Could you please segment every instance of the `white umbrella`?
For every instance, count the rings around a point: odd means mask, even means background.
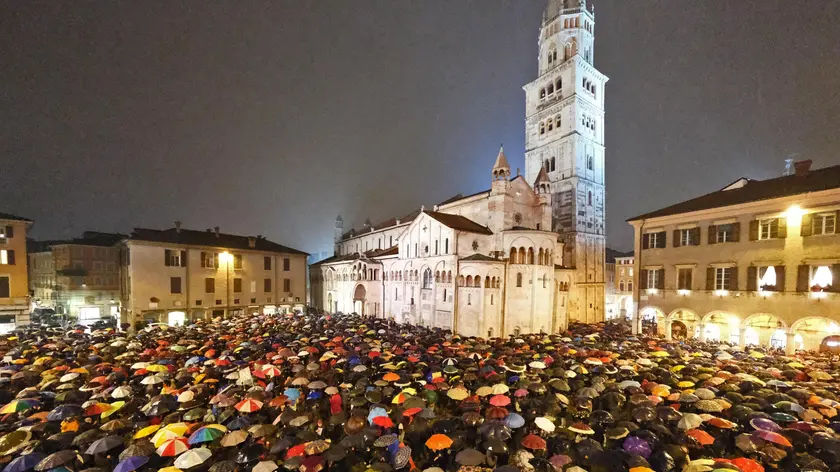
[[[131,388],[126,386],[120,386],[116,388],[111,392],[111,397],[117,399],[125,398],[130,397],[133,393]]]
[[[262,461],[252,468],[252,472],[272,472],[278,469],[278,467],[276,463],[272,461]]]
[[[208,449],[204,447],[188,450],[177,457],[174,462],[175,467],[182,469],[187,469],[203,463],[212,456],[212,452]]]

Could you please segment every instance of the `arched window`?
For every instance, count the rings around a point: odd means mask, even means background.
[[[469,274],[466,278],[466,287],[472,287],[473,285],[473,277],[470,275]]]
[[[556,159],[555,157],[551,157],[550,162],[550,171],[555,171],[556,169]],[[559,118],[557,122],[558,128],[559,126]]]
[[[558,58],[556,49],[552,53],[553,61],[555,61],[556,62]]]
[[[434,242],[434,254],[437,255],[439,254],[439,242],[440,241],[436,240]]]
[[[524,247],[520,247],[519,249],[518,262],[520,264],[525,264],[527,260],[526,255],[526,251]]]
[[[441,272],[437,271],[435,273],[435,282],[438,283],[441,281],[440,278],[440,273]]]
[[[625,285],[623,279],[619,284],[619,291],[624,292]]]
[[[481,277],[479,276],[475,276],[474,281],[474,286],[477,288],[481,288]]]
[[[485,278],[485,282],[484,284],[485,288],[492,288],[492,286],[490,280],[491,280],[489,276],[486,276]]]
[[[592,155],[588,155],[590,156],[587,156],[587,169],[589,170],[593,170],[594,168],[594,159]]]
[[[588,193],[588,205],[592,206],[592,193],[590,190]]]
[[[527,251],[527,263],[533,265],[534,263],[534,251],[532,247],[529,247]]]
[[[510,248],[509,257],[509,261],[512,265],[517,263],[517,250],[514,246]]]
[[[446,238],[444,242],[444,252],[445,254],[449,254],[449,247],[448,238]]]
[[[558,78],[555,83],[555,90],[558,92],[559,94],[562,88],[562,78]]]
[[[544,265],[544,252],[542,248],[540,248],[538,252],[538,256],[537,260],[539,265]]]
[[[553,123],[553,119],[551,118],[550,117],[547,121],[547,131],[552,131],[554,128]]]
[[[550,164],[550,160],[546,159],[544,163],[544,167],[547,173],[551,171]]]
[[[467,305],[471,305],[471,293],[468,293],[467,296]]]
[[[539,127],[539,133],[540,135],[544,135],[545,133],[545,124],[544,122],[540,122]]]
[[[557,114],[555,117],[555,126],[558,130],[560,128],[561,122],[561,118],[560,114]]]
[[[632,281],[628,281],[627,284],[627,291],[633,291],[633,283]]]
[[[447,283],[452,283],[452,273],[453,272],[449,271],[447,273]]]
[[[395,287],[394,298],[394,300],[398,300],[398,289],[399,288]]]
[[[554,93],[554,87],[553,83],[549,83],[546,89],[547,94],[550,95]]]
[[[464,283],[464,277],[462,276],[458,276],[458,286],[462,287],[465,286]]]
[[[552,254],[550,250],[546,250],[545,260],[545,264],[548,265],[552,265],[553,263]]]
[[[432,273],[430,268],[426,268],[423,273],[423,289],[427,289],[431,288],[432,284]]]
[[[492,338],[493,337],[493,333],[494,331],[493,327],[490,327],[488,330],[488,338]]]
[[[518,287],[522,287],[522,273],[517,273],[516,276],[516,286]]]
[[[539,97],[540,99],[544,99],[546,96],[546,90],[543,88],[542,87],[539,91]]]

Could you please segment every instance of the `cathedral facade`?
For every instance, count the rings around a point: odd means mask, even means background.
[[[524,87],[526,98],[525,174],[513,176],[503,150],[499,151],[490,173],[491,189],[468,196],[459,195],[429,207],[373,225],[368,220],[362,228],[345,231],[340,216],[335,223],[335,255],[310,267],[311,305],[332,312],[350,312],[451,329],[465,336],[504,336],[530,332],[559,332],[571,321],[595,323],[604,319],[605,206],[603,129],[605,76],[593,67],[594,14],[582,0],[550,0],[540,28],[538,78]]]

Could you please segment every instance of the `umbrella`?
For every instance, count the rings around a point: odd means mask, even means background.
[[[182,437],[175,437],[177,438],[166,439],[156,450],[157,454],[163,457],[169,457],[176,456],[188,450],[189,448],[187,439]]]
[[[452,446],[453,442],[451,438],[443,434],[434,434],[424,443],[429,449],[433,450],[437,450],[446,449]]]
[[[225,432],[224,430],[212,427],[201,427],[191,434],[187,442],[191,445],[200,443],[205,442],[210,442],[223,436]]]
[[[455,459],[457,463],[468,466],[476,466],[483,463],[486,458],[484,454],[480,452],[475,449],[464,449],[457,454]]]
[[[46,457],[43,453],[38,452],[34,452],[29,454],[23,454],[9,462],[3,470],[3,472],[25,472],[31,470]]]
[[[194,467],[203,463],[212,456],[212,452],[208,449],[201,446],[200,448],[192,449],[183,453],[175,459],[174,464],[178,469],[188,469]]]
[[[540,437],[533,434],[529,434],[522,439],[522,445],[527,448],[533,450],[545,450],[547,446],[546,441]]]
[[[112,435],[96,440],[90,445],[85,452],[87,454],[97,454],[104,453],[110,450],[123,445],[123,439],[118,436]]]
[[[221,443],[222,446],[229,447],[237,446],[246,440],[248,436],[248,432],[241,430],[233,431],[228,433],[222,438]]]
[[[149,457],[145,456],[134,456],[123,460],[115,466],[114,472],[130,472],[138,469],[144,465],[149,462]]]
[[[39,472],[57,468],[73,462],[80,459],[76,451],[68,449],[56,452],[46,457],[35,466],[34,470]]]

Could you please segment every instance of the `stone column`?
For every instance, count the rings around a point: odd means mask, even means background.
[[[702,324],[702,323],[698,325],[699,329],[698,340],[701,342],[705,342],[706,338],[705,328],[705,324]]]
[[[745,340],[746,334],[746,327],[741,327],[739,330],[739,340],[738,344],[740,348],[744,349],[746,346],[746,338]]]
[[[796,347],[795,344],[795,332],[785,332],[786,336],[785,355],[791,355],[795,354]]]
[[[664,328],[665,332],[665,339],[669,341],[673,340],[672,333],[672,322],[666,319],[664,322],[665,324]]]

